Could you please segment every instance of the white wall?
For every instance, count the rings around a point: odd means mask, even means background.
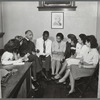
[[[100,47],[100,1],[98,1],[97,14],[97,32],[96,36],[98,40],[99,46]],[[98,96],[96,97],[100,98],[100,67],[99,68],[99,75],[98,88],[98,95],[97,93]],[[99,49],[99,54],[100,52],[100,48]],[[99,65],[100,66],[100,62]]]
[[[97,10],[97,2],[95,1],[77,1],[76,3],[77,7],[76,11],[66,11],[68,10],[63,11],[64,13],[64,29],[51,29],[51,11],[38,11],[37,6],[38,6],[38,2],[4,2],[3,5],[3,11],[4,33],[5,31],[4,40],[4,44],[10,39],[17,35],[21,35],[24,36],[24,32],[28,29],[31,29],[33,31],[34,35],[34,39],[35,39],[41,36],[44,30],[48,30],[50,32],[50,36],[56,37],[55,36],[57,32],[62,32],[65,36],[69,33],[73,33],[77,35],[81,33],[92,34],[94,34],[95,36],[96,32]]]
[[[0,2],[0,32],[2,32],[2,25],[1,27],[2,21],[2,16],[1,18],[2,14],[2,2]]]
[[[0,2],[0,33],[4,31],[1,30],[3,29],[2,24],[2,2]],[[4,48],[3,47],[3,37],[0,37],[0,49]]]
[[[96,35],[98,40],[99,46],[100,44],[100,1],[98,2],[98,6],[97,19],[97,33],[96,31],[97,34]]]

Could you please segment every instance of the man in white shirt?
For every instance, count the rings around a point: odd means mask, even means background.
[[[35,54],[39,57],[39,61],[42,65],[42,68],[46,69],[45,70],[46,75],[48,78],[48,75],[51,63],[51,48],[52,42],[49,38],[49,32],[48,31],[44,31],[43,34],[43,36],[42,37],[37,39],[36,42],[36,48],[37,54]],[[44,63],[43,64],[43,62],[44,62]],[[43,65],[44,65],[44,66],[43,67]]]

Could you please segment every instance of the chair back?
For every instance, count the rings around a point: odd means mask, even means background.
[[[98,62],[94,71],[92,75],[92,77],[94,77],[98,76],[99,70],[99,62]]]
[[[80,96],[78,97],[83,97],[86,92],[86,89],[87,91],[88,87],[91,87],[92,89],[91,83],[96,79],[98,82],[98,78],[99,68],[99,62],[98,62],[94,71],[92,75],[88,77],[84,77],[80,79],[83,79],[79,81],[81,82],[79,82],[75,85],[76,89],[78,89],[80,93]],[[81,85],[86,85],[83,90],[78,87]],[[88,79],[87,80],[87,78],[88,78]],[[76,80],[76,82],[77,82],[77,81]]]

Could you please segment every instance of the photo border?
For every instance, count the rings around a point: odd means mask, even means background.
[[[51,12],[51,29],[64,29],[64,12]],[[62,26],[61,27],[57,26],[59,27],[55,26],[53,26],[53,14],[62,14],[62,24],[61,22]]]

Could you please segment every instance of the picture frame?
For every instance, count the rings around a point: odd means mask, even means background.
[[[51,12],[51,28],[54,29],[63,29],[64,27],[64,12]]]

